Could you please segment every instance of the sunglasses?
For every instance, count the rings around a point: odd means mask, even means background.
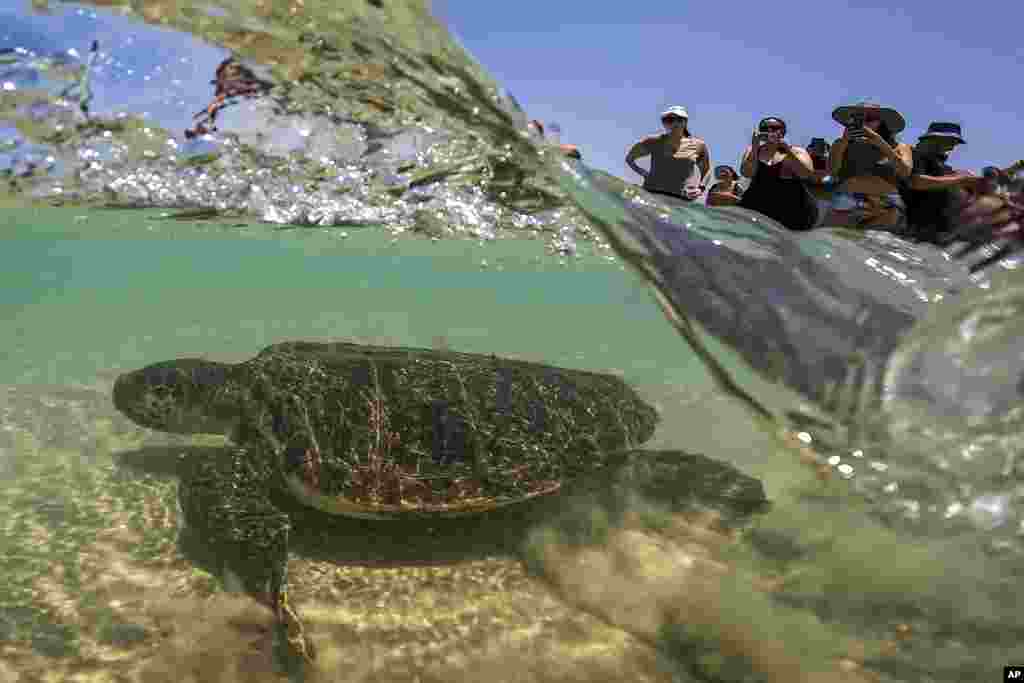
[[[674,115],[670,115],[662,118],[661,121],[664,123],[671,123],[679,121],[685,121],[685,118]]]
[[[783,126],[777,125],[768,125],[759,127],[759,132],[780,132],[784,130]]]

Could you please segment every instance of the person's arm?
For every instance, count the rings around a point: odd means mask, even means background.
[[[886,144],[883,148],[883,151],[892,161],[897,177],[905,179],[911,176],[913,168],[913,151],[911,146],[904,143],[899,143],[894,149]]]
[[[959,187],[970,188],[975,186],[980,183],[983,179],[972,175],[961,173],[944,176],[933,176],[921,174],[911,175],[909,183],[911,189],[916,190],[930,191],[937,190],[946,190]]]
[[[785,150],[786,156],[785,161],[790,171],[802,178],[811,178],[814,174],[813,161],[808,153],[804,148],[790,145],[787,144]]]
[[[758,130],[755,126],[751,139],[751,144],[747,149],[741,162],[740,172],[743,177],[753,178],[757,169],[757,163],[760,147],[760,135]]]
[[[581,153],[576,145],[570,144],[560,144],[559,146],[562,153],[569,157],[577,159],[582,159]]]
[[[645,139],[633,145],[628,152],[625,161],[628,167],[638,174],[645,178],[648,176],[649,171],[636,164],[636,159],[651,155],[647,145],[647,140]]]
[[[753,179],[757,170],[761,139],[758,129],[755,127],[752,134],[750,146],[747,149],[741,162],[740,171],[742,176]]]
[[[885,159],[891,162],[896,176],[900,178],[907,178],[911,175],[913,168],[913,156],[912,149],[909,145],[903,144],[890,145],[878,132],[870,128],[863,129],[863,140],[880,151]]]
[[[709,176],[711,168],[710,163],[710,152],[706,143],[702,142],[701,152],[698,158],[698,165],[701,171],[701,184],[702,190]]]
[[[740,172],[743,177],[753,178],[757,170],[756,155],[757,153],[753,147],[748,147],[745,152],[740,167]]]

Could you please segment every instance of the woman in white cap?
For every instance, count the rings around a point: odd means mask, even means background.
[[[906,208],[899,190],[911,173],[913,168],[913,152],[911,146],[896,141],[895,136],[905,128],[905,119],[896,110],[873,103],[860,102],[855,104],[836,108],[831,117],[845,128],[843,134],[831,147],[830,160],[834,185],[831,209],[823,222],[828,226],[866,228],[892,227],[901,228],[906,224]]]
[[[626,164],[634,171],[644,177],[643,187],[646,191],[670,196],[689,201],[697,200],[704,191],[703,180],[710,172],[710,154],[705,141],[689,133],[687,111],[682,106],[673,106],[661,113],[661,120],[666,132],[659,135],[645,137],[631,147],[626,157]],[[636,160],[650,155],[650,169],[645,169],[636,164]]]

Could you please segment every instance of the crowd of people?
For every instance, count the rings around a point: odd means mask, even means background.
[[[907,123],[897,110],[866,101],[837,107],[832,113],[833,120],[842,127],[841,135],[830,144],[824,137],[814,137],[806,148],[788,143],[786,121],[774,115],[761,119],[754,130],[738,172],[728,164],[714,167],[714,185],[706,186],[710,173],[710,153],[707,143],[690,132],[688,112],[681,106],[672,106],[660,114],[664,133],[643,138],[630,148],[625,159],[627,166],[643,177],[643,190],[689,202],[704,198],[708,207],[742,206],[770,217],[791,230],[807,230],[820,226],[891,230],[911,239],[944,245],[950,241],[966,207],[984,198],[987,216],[1000,218],[1002,225],[1017,226],[1024,216],[1021,198],[1024,193],[1024,159],[1004,168],[988,166],[979,174],[952,168],[947,162],[952,150],[966,143],[959,123],[933,121],[913,146],[896,139]],[[648,169],[636,162],[649,156]],[[740,174],[749,181],[741,185]]]

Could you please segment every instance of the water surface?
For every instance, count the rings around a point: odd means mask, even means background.
[[[172,437],[135,428],[109,405],[109,387],[117,372],[173,357],[243,360],[271,343],[291,339],[338,339],[488,353],[620,374],[661,410],[662,423],[650,446],[705,453],[761,478],[774,506],[743,532],[723,530],[713,515],[675,515],[631,497],[622,520],[587,502],[529,532],[526,547],[510,554],[471,539],[501,537],[509,529],[481,526],[477,537],[436,528],[415,533],[461,549],[458,563],[408,555],[416,546],[404,530],[333,520],[298,531],[292,566],[293,597],[324,653],[317,672],[327,680],[965,681],[990,679],[1009,661],[1022,659],[1017,514],[1011,495],[1021,473],[1000,458],[1019,447],[984,425],[969,451],[924,433],[936,457],[915,459],[899,448],[855,448],[795,382],[757,366],[729,334],[697,334],[698,357],[669,323],[646,283],[616,257],[596,223],[601,201],[634,218],[636,190],[604,176],[613,194],[566,186],[567,172],[529,135],[515,102],[415,2],[265,5],[143,2],[121,16],[103,8],[54,5],[49,16],[22,2],[9,9],[4,58],[0,167],[6,175],[0,256],[0,416],[1,519],[0,674],[36,680],[275,680],[268,613],[225,590],[223,580],[176,545],[175,462],[184,451],[217,454],[221,439]],[[830,257],[858,267],[841,273],[842,286],[909,318],[927,317],[936,297],[968,288],[929,255],[904,245],[837,233],[799,244],[767,245],[771,231],[746,233],[717,213],[673,217],[669,208],[643,201],[680,229],[748,258],[783,255],[811,273],[828,274]],[[232,52],[276,88],[261,98],[239,98],[216,119],[221,131],[188,139],[183,132],[213,95],[212,70]],[[755,272],[749,298],[780,310],[797,289],[782,287],[794,271],[784,259]],[[84,98],[64,90],[81,79],[91,40],[102,41],[91,71],[90,120],[81,115]],[[708,361],[769,409],[760,415],[708,371]],[[950,331],[940,317],[911,332],[915,349]],[[182,209],[206,209],[205,220],[175,220]],[[923,299],[907,278],[939,273],[922,285]],[[943,369],[948,353],[925,359]]]

